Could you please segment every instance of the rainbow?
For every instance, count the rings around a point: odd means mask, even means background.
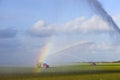
[[[43,48],[42,51],[41,51],[39,56],[38,57],[37,63],[38,61],[38,63],[42,63],[45,59],[45,58],[47,55],[50,49],[51,45],[52,44],[48,42]]]
[[[37,64],[42,63],[44,62],[51,48],[52,44],[50,40],[48,41],[47,42],[43,48],[41,50],[43,51],[40,51],[35,65],[34,68],[35,66],[34,70],[35,68],[35,72],[39,72],[40,70],[37,65]]]

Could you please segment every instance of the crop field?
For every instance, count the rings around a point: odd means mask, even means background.
[[[88,63],[77,63],[79,64],[71,65],[61,66],[55,67],[51,67],[46,69],[40,68],[42,69],[38,69],[38,71],[34,71],[36,70],[34,68],[26,67],[0,67],[0,80],[120,80],[120,63],[95,63],[97,64],[96,66],[92,66]]]

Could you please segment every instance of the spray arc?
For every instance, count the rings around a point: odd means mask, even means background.
[[[92,10],[93,9],[95,13],[96,13],[100,16],[101,16],[102,19],[106,21],[111,28],[117,33],[118,33],[119,37],[120,35],[120,29],[119,28],[112,18],[105,10],[102,6],[101,3],[97,0],[87,0],[87,2],[90,6]]]

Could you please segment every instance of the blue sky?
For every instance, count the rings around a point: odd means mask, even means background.
[[[86,2],[90,0],[18,0],[0,0],[0,65],[15,65],[26,66],[31,65],[29,66],[36,64],[36,60],[42,49],[47,41],[47,40],[51,39],[52,48],[48,54],[50,55],[58,51],[63,49],[67,46],[69,46],[73,45],[77,43],[82,43],[76,47],[76,45],[72,50],[70,49],[66,50],[60,53],[55,53],[54,56],[48,56],[45,60],[45,62],[52,64],[56,64],[68,62],[74,62],[83,61],[80,59],[75,59],[75,57],[71,57],[66,55],[66,53],[69,53],[69,55],[76,56],[80,56],[80,58],[84,57],[85,61],[109,61],[120,60],[120,52],[119,47],[120,49],[119,39],[119,35],[117,34],[112,33],[113,29],[109,27],[108,23],[101,18],[88,4],[89,3]],[[107,12],[111,15],[115,22],[119,27],[120,29],[120,11],[119,7],[120,0],[99,0],[99,1]],[[55,62],[53,59],[54,57],[56,60]]]

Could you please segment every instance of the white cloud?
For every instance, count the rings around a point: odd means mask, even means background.
[[[38,29],[43,27],[43,29],[45,25],[44,20],[43,22],[42,20],[37,22],[33,25],[33,29]]]
[[[62,27],[63,27],[64,32],[74,32],[72,33],[77,32],[81,30],[78,30],[81,26],[86,20],[84,17],[79,17],[81,18],[78,18],[74,20],[67,22],[65,24],[64,23]]]
[[[56,35],[61,33],[63,34],[67,34],[71,33],[69,34],[80,33],[91,33],[95,32],[99,33],[108,32],[112,30],[104,20],[98,16],[94,15],[96,16],[92,16],[91,18],[87,19],[85,17],[81,17],[70,21],[60,25],[48,24],[47,24],[43,21],[41,20],[37,22],[33,25],[29,31],[33,34],[35,35],[42,36],[50,36],[54,34]]]
[[[54,29],[54,25],[49,25],[45,24],[45,22],[41,20],[37,22],[29,29],[29,31],[30,33],[37,36],[42,36],[40,37],[45,36],[49,36],[53,35],[53,34],[55,30]]]
[[[92,31],[90,32],[95,31],[109,31],[111,29],[109,28],[107,23],[104,22],[106,21],[103,21],[100,17],[96,16],[93,16],[92,18],[83,23],[81,29],[82,27],[82,30],[87,32]]]
[[[80,18],[67,23],[68,24],[70,25],[67,25],[67,28],[69,28],[65,30],[67,30],[72,29],[69,31],[73,32],[77,32],[75,31],[83,33],[94,32],[100,31],[101,32],[110,31],[110,28],[106,22],[102,20],[99,16],[94,16],[89,19],[81,18]]]

